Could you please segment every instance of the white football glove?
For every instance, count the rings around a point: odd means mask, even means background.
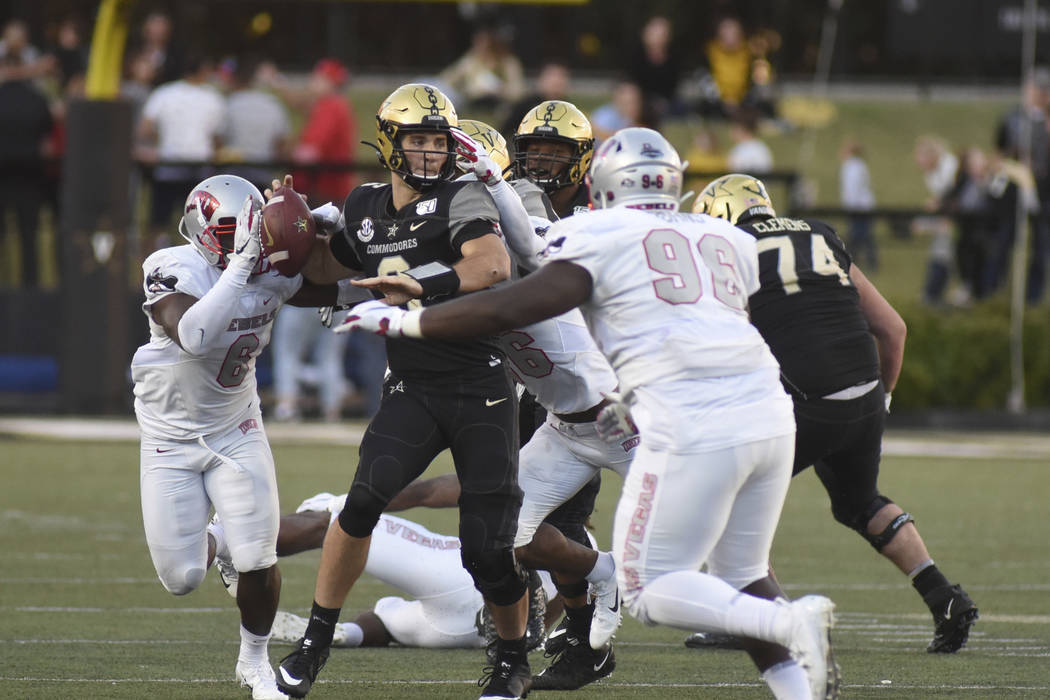
[[[885,411],[888,415],[890,412],[890,408],[892,400],[892,396],[891,392],[886,392],[884,401],[885,403]]]
[[[468,163],[479,181],[487,185],[497,185],[502,179],[502,173],[500,168],[489,156],[486,151],[477,141],[457,127],[453,127],[449,130],[456,142],[455,149],[456,153]]]
[[[248,195],[236,219],[236,226],[233,251],[228,257],[228,264],[240,267],[254,269],[260,260],[262,248],[261,237],[261,204],[255,201],[252,197]]]
[[[328,235],[336,233],[345,229],[345,220],[343,216],[342,211],[331,202],[326,203],[311,210],[311,215],[319,232]]]
[[[407,312],[399,307],[391,306],[380,300],[372,300],[357,304],[349,312],[343,322],[332,329],[336,333],[345,333],[358,329],[389,338],[398,338],[403,336],[402,329],[403,320]]]
[[[599,412],[596,421],[596,426],[599,436],[606,442],[615,443],[637,434],[638,430],[630,414],[629,407],[624,403],[621,395],[617,392],[602,395],[611,402]]]

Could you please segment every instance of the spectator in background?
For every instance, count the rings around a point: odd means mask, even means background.
[[[322,325],[315,309],[286,307],[275,321],[272,344],[274,364],[274,388],[277,400],[273,417],[279,421],[299,420],[303,415],[302,388],[305,383],[317,387],[322,419],[328,422],[338,421],[341,416],[343,404],[350,387],[344,372],[344,361],[348,335],[334,333]],[[334,324],[341,323],[346,312],[336,315]]]
[[[120,92],[121,98],[131,104],[133,116],[132,123],[137,126],[144,106],[151,92],[155,79],[155,68],[152,60],[145,53],[133,53],[128,55],[125,64],[125,76],[121,83]]]
[[[497,28],[483,25],[474,31],[470,49],[450,66],[440,73],[439,80],[464,97],[467,103],[467,111],[495,112],[507,108],[523,97],[525,90],[523,70],[520,62],[511,50],[510,43],[509,27]]]
[[[1039,212],[1039,203],[1035,179],[1030,169],[1018,161],[1004,158],[997,155],[991,168],[992,172],[988,187],[992,227],[989,244],[990,249],[985,270],[985,288],[992,292],[1004,284],[1009,274],[1011,255],[1016,233],[1018,197],[1021,199],[1021,211],[1024,216],[1031,216]],[[1030,260],[1030,267],[1036,264],[1036,260]]]
[[[729,134],[733,144],[728,153],[727,160],[729,170],[737,173],[764,174],[773,170],[773,155],[767,144],[757,135],[759,114],[753,109],[742,109],[735,113],[730,126]]]
[[[665,116],[681,116],[686,111],[678,97],[678,87],[682,71],[680,59],[673,46],[673,25],[667,17],[657,15],[649,19],[642,29],[639,42],[633,52],[628,70],[630,80],[642,88],[648,116],[647,120],[655,129]]]
[[[644,126],[644,98],[643,93],[639,85],[628,80],[620,80],[613,89],[611,101],[602,105],[595,110],[590,118],[595,140],[599,142],[609,137],[622,128]]]
[[[29,30],[28,25],[20,19],[13,19],[4,25],[0,38],[0,59],[11,57],[16,60],[7,61],[4,65],[5,74],[9,77],[20,79],[34,79],[43,75],[49,70],[51,62],[46,60],[38,48],[30,43]]]
[[[25,75],[22,52],[9,50],[0,55],[0,236],[6,236],[7,209],[13,209],[20,237],[22,285],[28,288],[37,287],[39,282],[38,235],[40,211],[45,199],[46,187],[44,172],[44,160],[53,126],[52,116],[47,100]]]
[[[954,217],[958,234],[955,250],[956,263],[962,286],[960,302],[967,303],[972,299],[982,299],[992,291],[987,284],[985,273],[988,263],[990,227],[995,225],[989,220],[990,201],[988,189],[990,172],[989,161],[983,150],[975,146],[965,150],[959,158],[961,164],[952,187],[941,200],[941,210]]]
[[[353,160],[357,131],[356,119],[344,92],[349,75],[346,67],[336,59],[326,58],[316,64],[310,76],[305,97],[309,102],[309,114],[293,152],[293,160],[302,164],[346,163]],[[330,169],[294,173],[297,191],[307,195],[314,206],[330,201],[341,207],[348,192],[354,187],[355,182],[351,173],[337,167]]]
[[[227,97],[223,160],[254,162],[267,162],[282,159],[288,154],[291,128],[287,112],[283,103],[271,93],[258,87],[256,80],[261,61],[255,57],[242,57],[236,61],[231,78],[232,91]],[[262,190],[270,184],[274,175],[272,168],[238,166],[234,165],[224,170],[245,178]]]
[[[53,69],[61,88],[64,92],[71,80],[84,76],[87,68],[87,49],[83,41],[82,29],[78,19],[71,17],[67,17],[60,22],[55,30],[55,37],[53,45],[48,48],[47,54],[53,60]]]
[[[144,54],[153,65],[156,85],[176,81],[184,72],[184,59],[176,44],[172,43],[172,19],[165,13],[157,11],[149,14],[144,20],[136,52]]]
[[[1020,162],[1031,170],[1040,204],[1039,209],[1031,230],[1032,242],[1026,294],[1028,303],[1038,303],[1043,295],[1045,284],[1047,257],[1050,247],[1050,120],[1047,115],[1050,108],[1050,67],[1038,66],[1025,78],[1022,103],[1012,109],[1002,117],[997,128],[996,145],[1004,158]],[[1026,153],[1025,138],[1030,140]]]
[[[531,109],[540,103],[551,100],[567,100],[571,83],[571,74],[567,65],[558,61],[548,61],[541,67],[535,82],[535,91],[521,98],[511,106],[500,130],[503,135],[512,135],[516,132],[522,120]]]
[[[878,267],[878,253],[873,228],[874,220],[870,213],[875,206],[875,199],[871,184],[869,169],[864,159],[863,147],[857,139],[849,138],[843,142],[840,151],[841,164],[839,173],[840,195],[842,207],[850,211],[848,220],[847,239],[849,251],[856,262],[863,260],[866,270],[875,271]]]
[[[748,46],[742,23],[737,17],[725,16],[718,21],[714,38],[706,44],[705,51],[711,82],[710,88],[713,94],[709,95],[703,111],[711,116],[730,117],[740,107],[748,93],[751,83],[752,54]]]
[[[948,284],[952,259],[952,233],[950,220],[942,216],[931,216],[917,218],[913,223],[913,230],[918,233],[925,233],[932,236],[927,267],[927,275],[923,291],[923,302],[930,305],[938,305],[944,302],[944,295]],[[958,158],[952,154],[943,140],[934,136],[922,136],[917,141],[914,153],[915,161],[921,171],[930,196],[924,207],[931,212],[940,208],[942,200],[954,183],[958,169]]]
[[[161,85],[152,92],[144,106],[137,128],[138,155],[141,160],[155,165],[152,175],[151,223],[155,237],[154,245],[159,248],[167,244],[173,213],[182,209],[186,193],[205,177],[209,169],[205,166],[171,165],[165,164],[189,161],[209,162],[214,159],[226,120],[226,106],[222,96],[209,82],[212,66],[211,62],[202,56],[187,56],[183,79]]]

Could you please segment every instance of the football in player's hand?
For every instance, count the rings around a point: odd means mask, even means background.
[[[282,186],[277,188],[262,209],[262,244],[263,256],[282,276],[293,277],[299,273],[305,264],[316,237],[316,229],[308,206],[303,198],[290,187]]]

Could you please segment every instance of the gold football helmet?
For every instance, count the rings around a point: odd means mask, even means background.
[[[734,224],[759,215],[771,217],[777,216],[763,182],[752,176],[744,174],[729,174],[720,177],[708,184],[696,199],[693,208],[693,213],[703,213],[728,220]]]
[[[440,90],[433,86],[421,83],[410,83],[400,87],[384,100],[377,114],[377,148],[380,164],[401,176],[409,186],[418,191],[429,188],[441,181],[451,179],[455,173],[455,156],[452,138],[448,130],[459,123],[454,105]],[[412,131],[445,132],[447,136],[447,147],[446,156],[440,167],[435,167],[432,174],[425,165],[423,174],[414,173],[409,166],[401,143],[405,134]],[[437,156],[440,152],[426,151],[428,162],[431,154]]]
[[[481,121],[470,119],[461,119],[458,127],[465,133],[476,141],[484,148],[491,159],[500,167],[501,171],[505,173],[510,168],[510,157],[506,140],[500,132],[491,126]],[[469,166],[459,162],[458,167],[465,172],[472,170]]]
[[[568,185],[582,183],[591,163],[594,147],[593,131],[588,119],[574,104],[565,101],[551,100],[541,103],[527,113],[521,122],[513,138],[515,172],[516,176],[528,178],[549,193]],[[571,146],[571,154],[567,157],[547,155],[528,157],[529,145],[540,142],[557,142]]]

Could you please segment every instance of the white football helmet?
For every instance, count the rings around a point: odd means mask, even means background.
[[[237,216],[244,205],[245,199],[250,196],[262,207],[264,200],[257,187],[242,177],[231,175],[217,175],[208,178],[196,185],[186,199],[183,216],[178,227],[179,233],[211,264],[224,269],[227,263],[227,255],[233,251]]]
[[[590,198],[595,208],[626,207],[677,211],[681,194],[683,166],[677,151],[660,133],[648,128],[633,127],[620,130],[600,145],[589,172]]]

